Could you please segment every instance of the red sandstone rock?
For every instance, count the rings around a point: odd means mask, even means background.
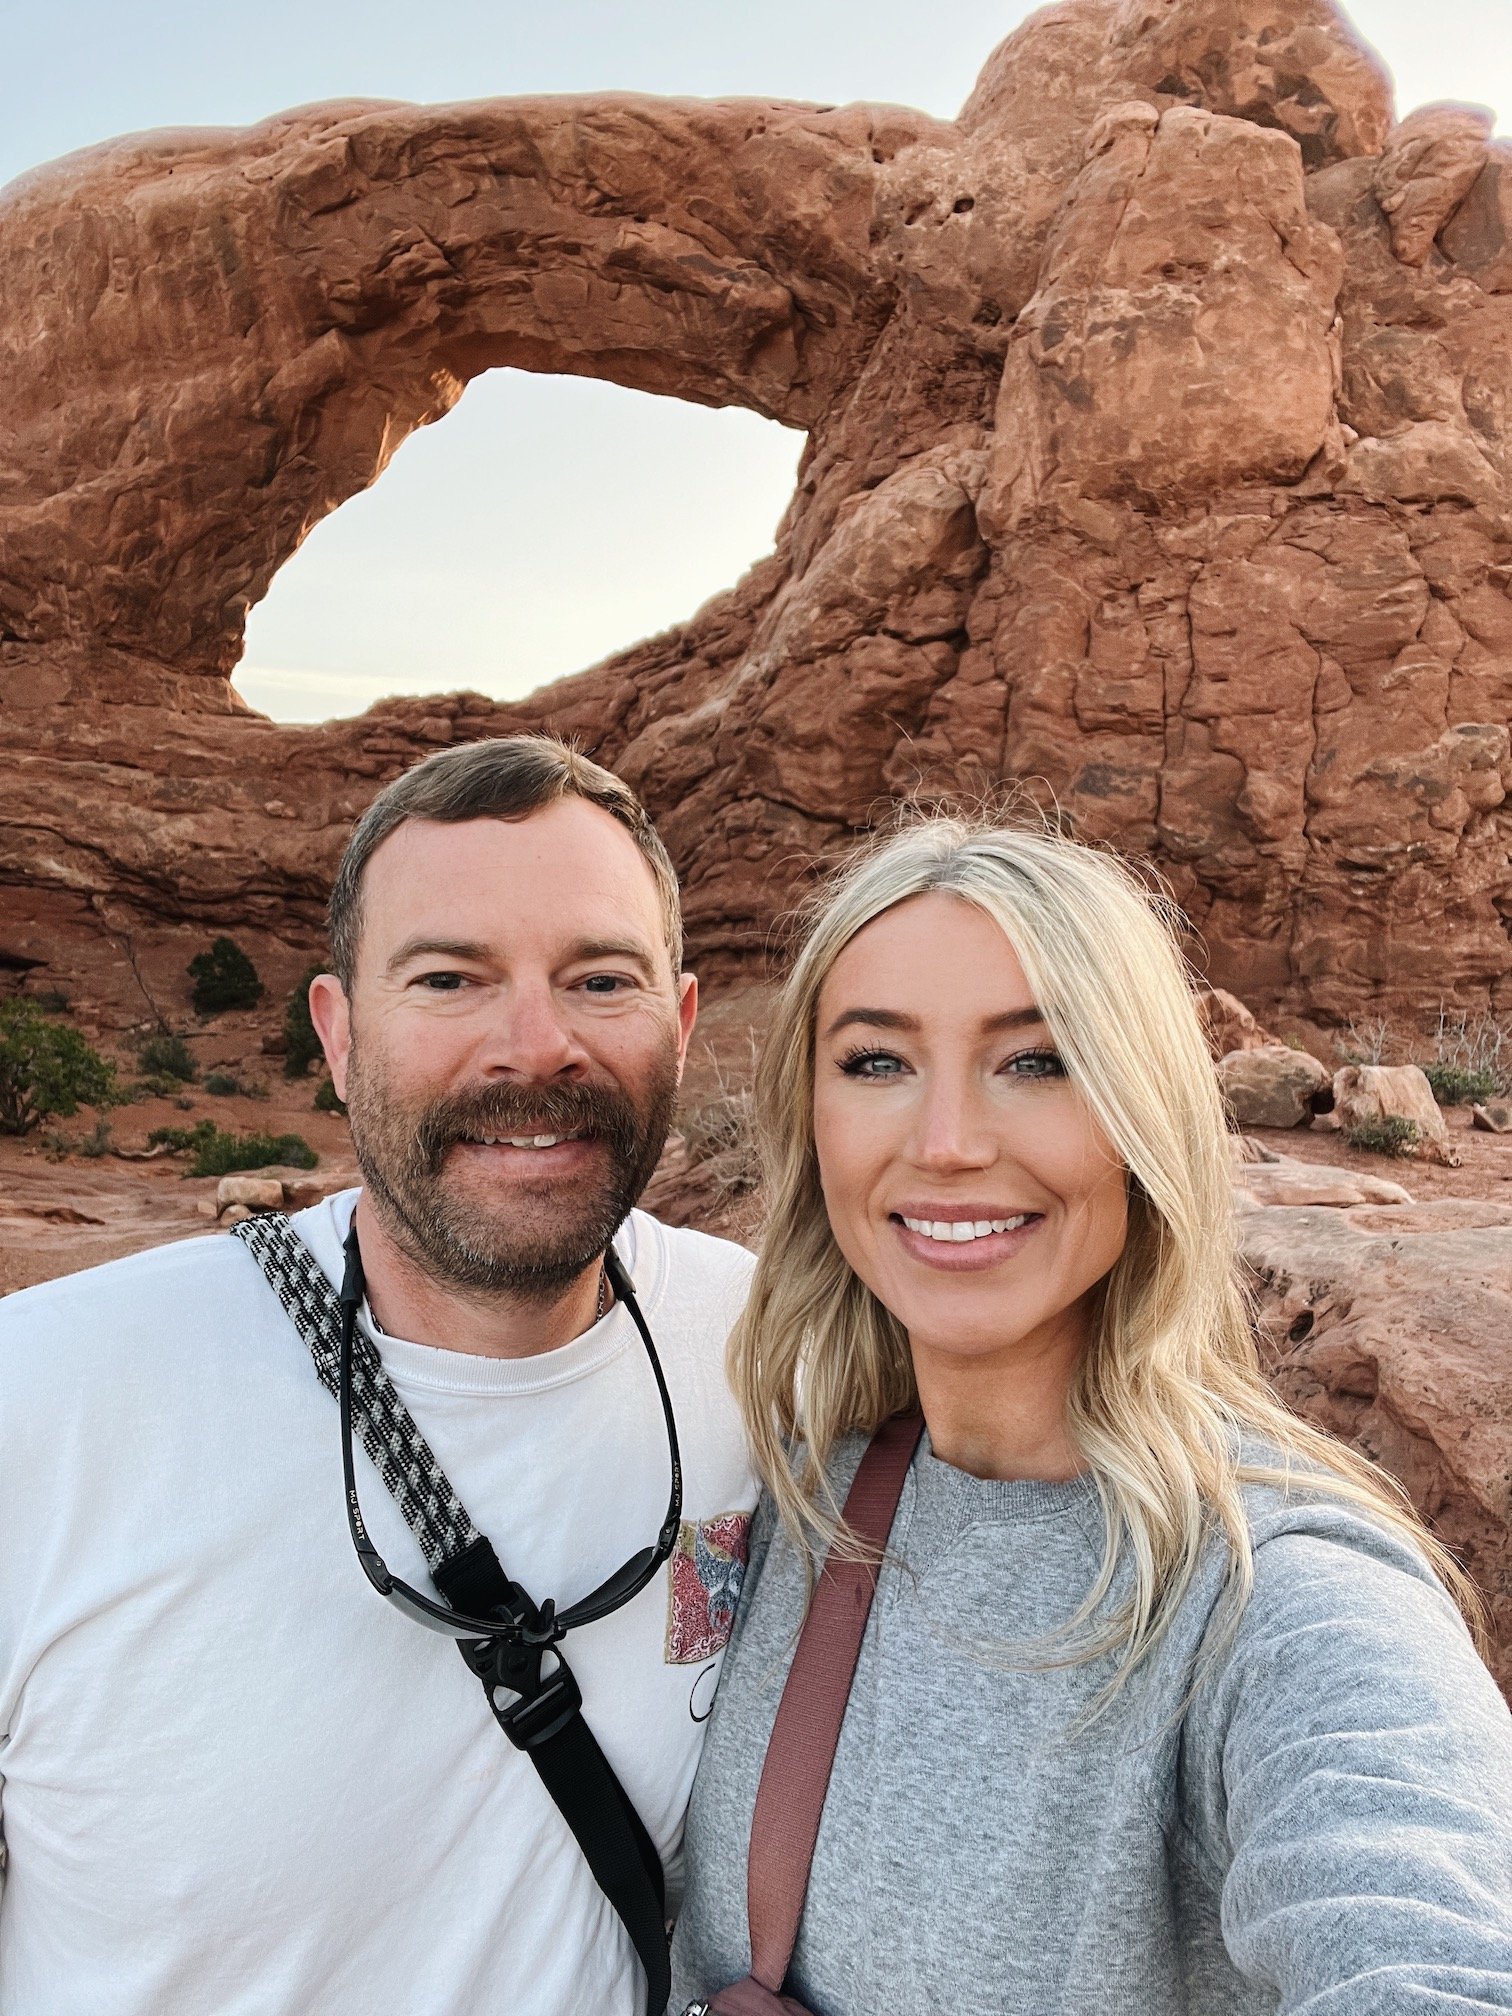
[[[1235,1188],[1248,1203],[1271,1206],[1324,1206],[1344,1208],[1366,1204],[1411,1204],[1415,1200],[1402,1185],[1361,1170],[1309,1162],[1266,1150],[1263,1154],[1237,1156],[1233,1173]],[[1245,1141],[1246,1150],[1255,1145]]]
[[[1239,1050],[1220,1059],[1217,1068],[1219,1086],[1235,1126],[1241,1130],[1250,1127],[1288,1128],[1307,1124],[1312,1115],[1311,1099],[1329,1083],[1328,1070],[1309,1054],[1273,1043]]]
[[[1197,1004],[1215,1062],[1236,1051],[1257,1049],[1275,1044],[1277,1039],[1261,1028],[1250,1010],[1233,995],[1220,988],[1201,988],[1196,995]]]
[[[1493,1640],[1490,1664],[1504,1690],[1512,1694],[1512,1276],[1512,1207],[1455,1200],[1428,1205],[1367,1207],[1353,1210],[1249,1208],[1241,1214],[1244,1252],[1260,1288],[1264,1356],[1281,1396],[1317,1424],[1355,1444],[1403,1482],[1415,1503],[1474,1576],[1489,1606]]]
[[[1206,948],[1211,976],[1272,1016],[1512,1004],[1507,798],[1512,704],[1512,155],[1473,112],[1435,107],[1393,128],[1385,74],[1329,0],[1068,0],[1029,19],[991,58],[957,122],[891,108],[601,98],[504,100],[447,108],[349,102],[298,110],[249,130],[156,134],[105,145],[24,177],[0,198],[0,363],[10,420],[0,497],[0,969],[58,982],[120,1023],[145,1013],[137,971],[159,991],[212,927],[249,937],[281,984],[309,954],[343,831],[377,785],[430,747],[523,725],[572,733],[645,791],[684,876],[693,956],[716,986],[759,974],[775,916],[892,794],[1022,783],[1077,832],[1155,857]],[[740,404],[809,430],[809,451],[774,555],[684,627],[513,707],[466,696],[384,704],[356,722],[281,729],[250,715],[228,690],[246,612],[315,521],[377,476],[405,433],[447,411],[471,375],[494,366],[584,373],[715,404]]]
[[[1426,1159],[1452,1164],[1454,1152],[1450,1145],[1447,1125],[1425,1073],[1416,1065],[1382,1066],[1345,1066],[1333,1076],[1334,1114],[1342,1130],[1374,1124],[1391,1117],[1406,1120],[1418,1130],[1419,1142],[1413,1152]]]

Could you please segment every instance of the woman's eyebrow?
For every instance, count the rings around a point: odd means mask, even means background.
[[[825,1033],[827,1040],[849,1026],[861,1025],[909,1033],[917,1032],[920,1026],[918,1018],[901,1012],[878,1008],[858,1007],[843,1012],[831,1023]],[[1037,1006],[1008,1010],[988,1018],[981,1025],[983,1033],[990,1034],[1012,1029],[1043,1025],[1044,1018]]]
[[[832,1037],[848,1026],[862,1025],[906,1032],[917,1031],[919,1024],[917,1018],[886,1009],[859,1007],[844,1011],[831,1023],[825,1033],[827,1037]]]

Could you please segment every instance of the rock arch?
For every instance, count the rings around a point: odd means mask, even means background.
[[[1207,942],[1214,976],[1262,1005],[1321,1015],[1508,999],[1512,517],[1509,512],[1512,159],[1477,114],[1442,108],[1393,126],[1385,75],[1326,0],[1062,0],[1008,39],[954,123],[898,109],[614,98],[311,107],[248,130],[121,140],[24,177],[0,198],[0,373],[9,404],[0,493],[0,955],[102,943],[102,917],[251,923],[309,943],[343,826],[378,781],[435,743],[527,723],[573,731],[644,788],[685,874],[693,944],[713,979],[750,972],[806,858],[841,843],[887,795],[912,786],[1038,778],[1081,832],[1154,854]],[[278,728],[242,711],[227,687],[247,609],[313,522],[376,476],[406,432],[445,411],[469,376],[497,364],[572,372],[758,411],[809,430],[809,448],[776,554],[686,627],[509,708],[468,696],[391,705],[318,731]]]

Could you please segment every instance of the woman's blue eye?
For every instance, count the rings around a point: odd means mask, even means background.
[[[893,1054],[884,1051],[863,1049],[851,1052],[839,1062],[843,1074],[859,1079],[874,1081],[895,1078],[903,1069],[902,1061]]]
[[[1003,1068],[1010,1074],[1030,1079],[1062,1078],[1066,1075],[1063,1062],[1054,1050],[1045,1049],[1017,1054],[1008,1060]]]

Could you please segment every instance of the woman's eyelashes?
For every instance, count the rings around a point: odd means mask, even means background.
[[[857,1079],[873,1081],[899,1076],[905,1068],[903,1061],[894,1053],[870,1047],[859,1046],[844,1054],[838,1061],[839,1069],[846,1075]]]
[[[889,1082],[906,1074],[912,1067],[896,1053],[872,1047],[861,1046],[844,1054],[837,1062],[842,1074],[866,1082]],[[1013,1053],[996,1067],[1000,1074],[1031,1082],[1062,1079],[1066,1074],[1063,1062],[1052,1047],[1041,1047]]]
[[[1017,1076],[1033,1079],[1056,1079],[1066,1077],[1065,1065],[1054,1048],[1044,1047],[1017,1053],[1006,1061],[1001,1068]],[[1019,1071],[1018,1066],[1032,1067]]]

